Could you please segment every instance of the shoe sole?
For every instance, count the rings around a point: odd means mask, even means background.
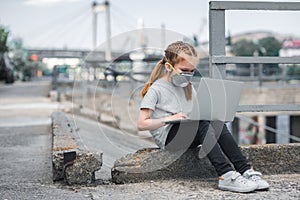
[[[269,187],[265,188],[258,188],[254,191],[268,191],[269,189]]]
[[[257,190],[257,187],[252,187],[240,189],[240,188],[233,187],[229,187],[219,186],[219,189],[226,191],[228,191],[240,193],[249,193],[254,191]]]

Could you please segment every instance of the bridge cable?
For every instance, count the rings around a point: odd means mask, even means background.
[[[38,28],[44,27],[43,30],[44,31],[37,31],[35,32],[39,34],[35,39],[37,44],[40,44],[41,42],[45,42],[48,38],[60,29],[65,27],[65,24],[67,24],[71,21],[70,20],[72,21],[82,15],[83,11],[87,10],[86,9],[85,6],[83,9],[82,7],[71,14],[65,15],[62,17],[57,18],[51,22],[46,24],[44,24]],[[48,39],[48,43],[53,44],[53,41],[49,41]]]
[[[53,34],[53,39],[56,41],[48,41],[52,43],[50,44],[55,44],[60,40],[64,40],[66,35],[69,35],[74,31],[78,29],[72,29],[73,25],[76,25],[77,22],[89,13],[85,12],[84,12],[79,15],[78,15],[66,24],[62,24],[63,27],[54,35]],[[75,37],[73,36],[77,34],[75,33],[74,33],[70,36]],[[68,33],[70,34],[67,34]]]

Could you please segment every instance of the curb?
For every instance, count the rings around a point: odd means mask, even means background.
[[[102,163],[102,152],[91,152],[83,150],[81,143],[77,140],[76,135],[76,131],[75,127],[63,112],[55,112],[51,114],[52,124],[52,153],[53,175],[53,181],[59,181],[64,180],[68,184],[84,184],[93,182],[95,179],[95,171],[100,170]]]
[[[113,182],[118,184],[127,183],[132,183],[144,181],[155,180],[184,179],[195,179],[216,178],[217,174],[207,157],[200,159],[198,157],[199,148],[184,152],[173,153],[159,149],[153,148],[147,148],[125,156],[117,160],[111,170],[112,180]],[[240,147],[243,153],[252,164],[255,169],[267,175],[282,174],[300,174],[300,143],[293,143],[291,144],[283,144],[249,145]]]

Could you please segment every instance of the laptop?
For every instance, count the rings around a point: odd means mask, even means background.
[[[201,78],[200,82],[198,86],[193,83],[197,97],[193,96],[193,105],[192,112],[189,116],[189,119],[181,119],[177,120],[165,121],[166,124],[181,123],[203,120],[215,121],[216,120],[227,122],[233,121],[239,102],[241,94],[243,87],[243,82],[234,81],[228,80],[217,79],[207,78]]]

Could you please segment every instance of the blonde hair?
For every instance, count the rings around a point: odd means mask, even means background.
[[[162,77],[165,73],[165,71],[164,64],[167,62],[174,66],[178,63],[183,60],[185,60],[185,58],[179,55],[187,55],[195,57],[197,57],[197,53],[193,46],[187,43],[180,41],[176,41],[178,42],[171,43],[167,48],[165,51],[165,55],[163,59],[158,62],[154,68],[150,76],[148,81],[144,87],[141,92],[142,97],[144,97],[152,84],[157,80]],[[192,98],[192,85],[190,82],[189,85],[184,88],[185,94],[187,100],[191,100]]]

